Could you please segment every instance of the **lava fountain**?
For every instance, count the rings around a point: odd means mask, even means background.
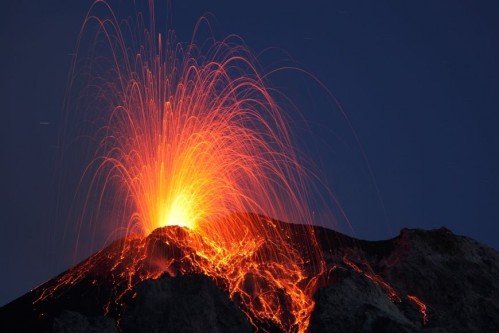
[[[102,210],[103,204],[112,207],[111,222],[115,231],[124,231],[127,239],[113,267],[123,264],[123,258],[133,252],[130,245],[139,237],[146,237],[159,228],[168,234],[175,230],[174,240],[180,248],[190,248],[196,257],[188,256],[176,261],[184,264],[179,270],[169,260],[141,272],[144,251],[138,251],[120,277],[127,281],[126,286],[114,296],[118,299],[130,292],[135,284],[146,278],[154,278],[166,273],[173,275],[201,272],[220,282],[252,322],[269,322],[285,331],[305,332],[314,304],[312,296],[316,288],[317,278],[324,265],[314,238],[308,206],[307,172],[300,162],[294,147],[285,114],[275,100],[255,59],[239,38],[232,36],[220,41],[209,38],[200,44],[195,42],[199,30],[206,20],[202,18],[195,27],[192,42],[178,44],[171,29],[165,35],[157,33],[153,3],[149,3],[149,19],[139,15],[135,27],[130,20],[120,21],[106,1],[95,1],[87,15],[78,42],[70,91],[75,92],[78,64],[85,63],[85,86],[74,100],[81,105],[83,100],[93,100],[83,117],[85,125],[94,124],[91,133],[96,149],[80,183],[86,185],[86,198],[78,227],[97,221],[89,215]],[[301,239],[304,249],[299,250],[291,242],[289,232],[277,227],[270,218],[252,218],[255,214],[303,224]],[[82,61],[83,41],[90,33],[92,41],[89,56]],[[73,283],[83,272],[77,270],[73,275],[60,279],[60,284]],[[52,294],[61,286],[55,286],[45,294]],[[73,109],[68,106],[68,111],[81,112],[82,107]],[[97,209],[90,203],[97,195]]]

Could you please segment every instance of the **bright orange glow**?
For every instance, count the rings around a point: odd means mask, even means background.
[[[89,52],[91,65],[85,75],[91,82],[77,91],[76,103],[91,105],[89,113],[82,115],[86,123],[98,124],[100,128],[91,135],[98,148],[82,180],[90,179],[89,198],[99,192],[99,206],[113,207],[111,222],[114,230],[126,230],[127,236],[138,232],[146,237],[162,227],[172,228],[167,237],[174,237],[178,247],[196,255],[195,259],[187,256],[181,260],[181,270],[171,269],[172,261],[163,262],[162,266],[138,275],[140,264],[147,254],[141,253],[126,268],[129,292],[137,282],[147,278],[156,278],[164,272],[174,275],[201,272],[222,283],[251,321],[269,322],[285,331],[305,331],[314,305],[312,296],[316,285],[316,273],[321,271],[323,263],[310,228],[304,227],[301,237],[307,251],[300,253],[290,242],[290,233],[277,227],[267,218],[254,218],[249,213],[311,225],[311,215],[308,208],[306,173],[295,152],[285,114],[275,100],[258,68],[256,60],[239,38],[232,36],[222,41],[202,40],[200,44],[195,43],[197,32],[205,21],[201,19],[195,29],[193,41],[186,44],[177,43],[171,30],[165,37],[155,32],[154,12],[151,4],[150,27],[144,27],[140,15],[137,30],[128,24],[124,30],[106,1],[96,1],[87,16],[78,45],[79,50],[86,31],[96,27]],[[174,233],[175,226],[183,227],[187,232]],[[119,267],[124,259],[121,255],[114,266]],[[85,56],[79,52],[75,65]],[[134,252],[125,246],[123,253]]]
[[[177,226],[186,227],[193,230],[196,224],[196,219],[195,212],[192,208],[193,204],[192,199],[182,193],[179,193],[172,202],[170,207],[165,207],[165,212],[163,212],[165,218],[158,221],[164,221],[164,224],[158,224],[161,226]]]
[[[136,28],[131,21],[119,21],[106,1],[95,1],[86,17],[79,39],[69,90],[68,112],[74,112],[85,130],[76,136],[90,137],[96,148],[93,158],[85,170],[80,185],[85,185],[85,198],[78,226],[87,225],[93,226],[105,220],[112,235],[118,234],[125,237],[104,256],[98,253],[59,277],[42,291],[37,301],[62,293],[69,286],[90,277],[95,285],[112,280],[110,299],[102,311],[119,318],[126,296],[133,295],[135,285],[146,279],[156,279],[163,275],[205,274],[227,291],[255,328],[266,325],[287,332],[306,332],[314,305],[313,297],[326,266],[313,231],[308,192],[307,173],[295,151],[286,114],[276,101],[253,55],[239,38],[232,36],[218,42],[211,38],[195,43],[203,18],[195,28],[192,41],[184,44],[176,42],[172,30],[164,37],[155,31],[153,1],[149,2],[150,7],[149,27],[145,27],[143,14],[138,16]],[[377,275],[363,272],[366,276],[383,287],[394,301],[399,299],[395,290]],[[360,273],[362,269],[345,257],[344,264]],[[302,224],[294,227],[276,221],[277,219]],[[83,46],[88,33],[91,37],[89,50]]]

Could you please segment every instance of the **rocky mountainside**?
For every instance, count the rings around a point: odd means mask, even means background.
[[[340,265],[334,270],[330,283],[316,293],[316,306],[312,317],[310,331],[314,332],[379,331],[404,332],[497,332],[499,328],[499,254],[494,250],[467,237],[457,236],[446,228],[428,231],[409,229],[403,229],[398,237],[387,241],[373,242],[358,241],[355,246],[331,250],[330,262],[333,266],[340,253],[358,253],[368,261],[371,270],[356,270]],[[390,292],[394,292],[398,295],[390,297]]]
[[[314,227],[315,233],[327,265],[315,296],[315,308],[310,319],[309,332],[499,332],[499,253],[469,238],[456,235],[444,228],[431,231],[404,229],[393,239],[375,242],[358,240],[321,227]],[[245,312],[229,296],[223,285],[202,274],[197,273],[178,275],[165,272],[135,284],[132,291],[120,298],[123,312],[117,315],[118,301],[110,302],[108,295],[113,292],[127,268],[126,262],[117,265],[114,257],[120,253],[125,241],[117,241],[80,264],[23,296],[0,308],[0,332],[253,332],[258,327],[264,331],[279,332],[277,327],[249,319]],[[169,227],[166,231],[148,236],[162,238],[162,244],[169,244],[169,256],[182,258],[184,249],[175,247],[173,240],[184,232],[179,227]],[[275,221],[277,227],[290,230],[290,239],[300,248],[300,226]],[[144,254],[151,261],[166,260],[163,249],[153,245]],[[130,253],[134,253],[141,244],[133,240],[126,244]],[[138,274],[147,267],[140,265]]]

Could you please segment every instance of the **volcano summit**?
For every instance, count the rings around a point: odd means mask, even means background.
[[[295,324],[291,297],[284,286],[269,283],[263,271],[275,269],[272,262],[242,276],[238,288],[230,288],[228,278],[232,274],[238,274],[237,269],[215,276],[206,271],[207,264],[204,254],[192,246],[197,236],[190,230],[182,227],[170,226],[156,230],[147,237],[129,237],[115,242],[86,260],[0,309],[1,331],[92,332],[236,332],[266,331],[270,332],[297,331],[304,327]],[[314,231],[328,267],[312,279],[318,285],[313,297],[313,309],[305,327],[308,332],[388,331],[393,332],[494,332],[499,328],[499,253],[468,238],[455,235],[445,228],[429,231],[404,229],[395,239],[373,242],[357,240],[325,228],[315,227]],[[276,221],[260,216],[248,214],[244,218],[257,220],[268,228],[278,229],[286,235],[293,249],[303,257],[307,274],[313,274],[313,266],[306,263],[308,249],[299,238],[304,226]],[[273,318],[260,316],[247,306],[263,306],[266,298],[259,297],[270,292],[279,305],[280,313]],[[261,242],[251,255],[258,256],[260,251],[265,251],[266,242]]]

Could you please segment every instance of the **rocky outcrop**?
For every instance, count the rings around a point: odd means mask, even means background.
[[[391,257],[378,264],[382,276],[397,289],[409,294],[418,295],[428,306],[428,322],[425,328],[430,329],[436,328],[450,332],[497,332],[499,327],[499,256],[498,252],[467,237],[457,236],[445,228],[429,231],[404,229],[395,241],[396,247]]]
[[[315,332],[460,332],[499,332],[499,256],[498,252],[467,237],[457,236],[447,229],[429,230],[403,229],[398,237],[388,241],[370,242],[347,239],[342,235],[335,235],[326,230],[321,232],[329,233],[331,238],[338,237],[338,243],[347,245],[330,246],[323,242],[329,267],[335,267],[330,271],[328,285],[318,290],[316,294],[316,307],[311,319],[310,331]]]
[[[227,294],[213,283],[209,278],[199,275],[172,278],[165,276],[155,280],[147,280],[139,284],[136,289],[136,295],[127,308],[120,323],[120,328],[125,332],[184,332],[188,333],[205,332],[221,333],[226,332],[252,332],[251,326],[244,315],[229,298]]]
[[[316,306],[311,318],[310,332],[411,332],[416,331],[416,327],[386,294],[382,287],[367,278],[362,274],[340,268],[336,275],[341,275],[336,282],[318,290],[315,296]],[[412,313],[416,320],[420,317],[416,309]]]
[[[105,316],[86,316],[78,312],[64,311],[54,319],[52,328],[48,331],[60,333],[80,333],[143,332],[183,332],[187,333],[206,332],[220,333],[229,332],[252,332],[252,328],[244,315],[229,298],[227,294],[213,283],[208,277],[200,275],[174,277],[164,276],[156,280],[150,279],[136,285],[134,297],[129,302],[123,315],[117,322]]]
[[[118,332],[113,319],[104,316],[88,317],[80,313],[71,311],[64,310],[61,314],[54,319],[52,329],[48,330],[57,333],[70,333],[74,332],[85,333],[113,333]]]

